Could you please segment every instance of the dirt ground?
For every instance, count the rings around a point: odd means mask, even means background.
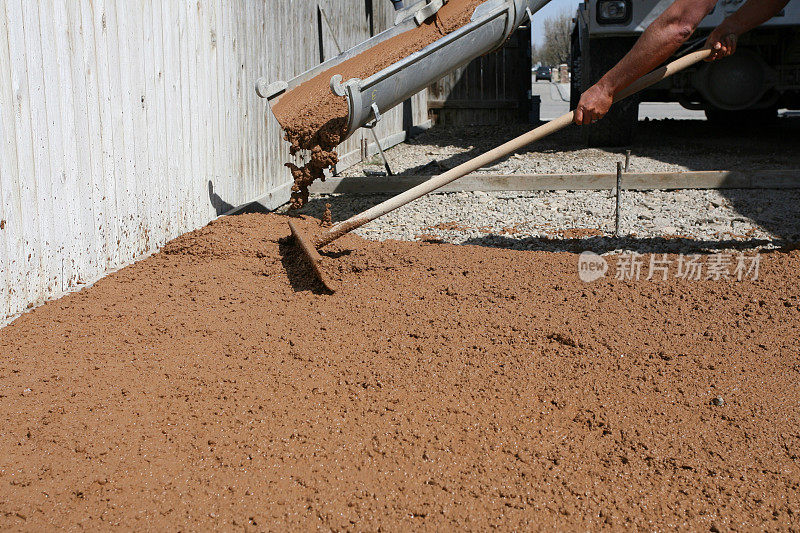
[[[576,254],[516,251],[477,246],[366,241],[350,236],[332,246],[326,264],[341,287],[334,295],[320,294],[293,247],[278,241],[288,233],[284,216],[251,214],[225,218],[170,243],[162,252],[103,279],[94,286],[31,311],[0,332],[0,529],[105,528],[115,524],[131,529],[371,530],[444,529],[574,529],[797,530],[800,526],[800,316],[800,250],[764,251],[758,280],[619,281],[610,276],[587,284],[578,279]]]

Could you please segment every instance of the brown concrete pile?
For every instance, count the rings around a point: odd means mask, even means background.
[[[254,214],[225,218],[168,244],[164,251],[105,278],[92,287],[31,311],[0,333],[0,531],[105,530],[110,528],[199,531],[416,530],[670,530],[705,531],[797,530],[800,526],[800,311],[800,251],[763,253],[758,281],[614,280],[612,275],[587,285],[578,278],[576,253],[514,252],[484,247],[364,241],[350,234],[334,244],[326,261],[341,290],[331,296],[315,295],[307,264],[296,246],[278,242],[286,233],[286,217]],[[297,221],[313,232],[316,220]]]
[[[302,207],[308,201],[308,188],[315,179],[324,179],[324,171],[339,162],[335,149],[343,139],[345,133],[348,110],[345,98],[334,95],[330,89],[330,78],[336,74],[341,74],[343,79],[358,78],[364,79],[407,57],[468,23],[475,8],[486,0],[450,0],[436,15],[418,27],[396,36],[322,73],[285,94],[271,109],[285,131],[285,139],[291,143],[292,156],[301,150],[309,150],[309,161],[302,167],[287,163],[294,179],[290,206],[294,209]]]
[[[273,213],[225,217],[167,244],[159,253],[112,274],[87,289],[34,309],[0,332],[0,531],[143,529],[164,530],[582,530],[792,531],[800,529],[800,284],[800,249],[762,251],[758,279],[620,281],[609,275],[588,284],[578,278],[578,253],[521,252],[477,246],[365,241],[351,234],[330,245],[326,266],[340,290],[322,296],[298,246],[285,243],[286,219]],[[579,251],[584,232],[572,231],[562,243]],[[311,232],[318,220],[300,219],[298,223]],[[307,134],[319,139],[324,124]]]

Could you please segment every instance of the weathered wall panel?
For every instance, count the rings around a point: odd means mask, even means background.
[[[253,89],[256,78],[288,79],[318,64],[322,50],[326,59],[336,53],[330,29],[324,25],[320,44],[317,2],[290,0],[0,0],[0,318],[8,317],[121,266],[238,205],[258,198],[274,206],[288,199],[290,176],[282,164],[290,158],[279,127]],[[324,5],[343,48],[354,45],[392,23],[393,11],[386,0],[338,0]],[[402,108],[389,112],[378,130],[381,137],[397,137],[403,126]],[[427,119],[424,94],[413,98],[413,119],[418,123]],[[342,153],[359,151],[361,133],[342,146]]]
[[[435,123],[445,125],[488,124],[501,124],[528,121],[530,112],[531,69],[530,50],[530,28],[523,27],[516,31],[500,49],[478,58],[448,75],[429,87],[428,108]]]

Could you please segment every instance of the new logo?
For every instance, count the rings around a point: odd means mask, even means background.
[[[588,283],[599,279],[605,275],[608,270],[608,264],[605,258],[591,251],[584,251],[579,255],[578,264],[578,273],[581,280]]]

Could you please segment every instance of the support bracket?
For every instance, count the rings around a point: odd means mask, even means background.
[[[423,24],[423,22],[438,12],[443,6],[446,2],[446,0],[430,0],[429,3],[415,13],[414,19],[418,27]]]
[[[284,93],[288,88],[288,83],[285,81],[277,81],[269,84],[264,77],[258,79],[255,85],[255,89],[258,96],[265,99],[270,100]]]
[[[371,129],[375,128],[382,118],[382,115],[379,110],[377,103],[372,103],[371,108],[373,112],[374,119],[367,123],[363,126],[364,128]]]

